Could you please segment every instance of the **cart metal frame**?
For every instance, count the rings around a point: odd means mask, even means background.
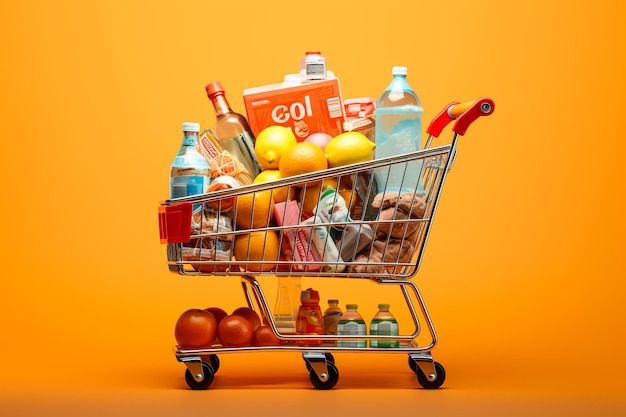
[[[184,349],[178,345],[174,347],[176,359],[186,365],[185,379],[191,389],[205,389],[210,386],[219,367],[218,354],[240,352],[265,351],[301,351],[313,387],[324,390],[333,388],[340,377],[332,352],[371,352],[408,354],[408,363],[422,388],[431,389],[439,388],[445,380],[445,368],[434,360],[431,352],[438,342],[437,333],[418,286],[411,280],[418,272],[446,177],[456,157],[458,137],[464,135],[471,124],[480,117],[490,115],[495,109],[494,102],[487,97],[465,103],[451,102],[431,122],[427,130],[428,136],[424,150],[282,179],[274,182],[255,184],[195,196],[164,201],[159,208],[159,219],[161,242],[166,243],[169,270],[180,275],[240,276],[244,296],[249,307],[257,311],[283,343],[278,346],[225,347],[218,344],[206,349]],[[250,260],[224,261],[196,259],[190,260],[183,255],[186,243],[193,239],[215,239],[222,236],[231,238],[239,234],[248,233],[253,229],[219,231],[204,234],[202,230],[192,231],[192,207],[211,203],[218,206],[240,195],[285,187],[304,186],[324,179],[363,175],[370,179],[374,170],[389,169],[393,166],[406,166],[413,161],[423,161],[419,182],[423,187],[426,209],[423,217],[418,219],[388,220],[390,227],[400,223],[417,225],[417,233],[414,239],[415,250],[410,260],[385,260],[378,263],[337,260],[329,263],[334,267],[327,271],[318,270],[312,271],[302,270],[295,258],[284,260]],[[403,295],[415,326],[413,333],[396,336],[356,336],[283,334],[278,329],[267,299],[257,278],[261,276],[295,276],[319,278],[368,279],[377,284],[398,286]],[[349,339],[368,340],[399,340],[400,348],[357,348],[336,346],[336,341]],[[432,142],[451,121],[453,134],[450,144],[431,148]],[[259,265],[271,264],[277,266],[277,270],[251,272],[245,267],[252,264]],[[385,223],[365,217],[349,222],[359,227]],[[253,230],[271,230],[282,234],[299,226],[270,226]],[[428,331],[430,342],[419,346],[416,339],[424,326]],[[354,272],[355,266],[379,266],[378,271]],[[321,222],[314,225],[329,228],[339,224]],[[373,184],[369,182],[367,200],[372,196]],[[310,340],[322,341],[321,345],[306,345]],[[328,260],[318,262],[320,267],[329,265]],[[345,268],[343,272],[336,272],[336,266]],[[217,268],[208,272],[201,267]],[[315,262],[309,262],[308,266],[316,266]],[[352,196],[358,191],[352,188]]]

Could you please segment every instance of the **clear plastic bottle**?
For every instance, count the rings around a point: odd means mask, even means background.
[[[407,74],[407,67],[395,66],[392,70],[393,79],[378,100],[375,112],[375,144],[376,142],[375,157],[380,158],[417,151],[421,149],[422,119],[423,109],[417,95],[406,80]],[[418,189],[419,176],[422,166],[421,161],[411,161],[406,168],[402,164],[393,166],[390,171],[388,167],[380,168],[375,171],[378,192],[389,191],[414,192],[423,190]]]
[[[214,107],[216,118],[215,133],[221,147],[226,150],[238,160],[246,169],[252,178],[256,177],[262,170],[256,158],[254,148],[255,138],[246,118],[242,115],[232,110],[226,98],[224,89],[220,82],[211,82],[206,87],[206,92]]]
[[[176,198],[190,196],[205,193],[210,181],[210,167],[206,159],[198,152],[197,147],[200,124],[192,122],[185,122],[183,125],[183,134],[182,145],[172,163],[170,169],[170,198]],[[198,204],[194,206],[194,210],[202,206]]]
[[[278,331],[282,334],[295,334],[297,317],[299,306],[299,299],[301,295],[301,277],[290,277],[284,276],[278,278],[278,285],[277,298],[273,316]]]
[[[324,333],[330,335],[337,335],[338,329],[338,324],[341,319],[343,312],[338,304],[340,302],[336,299],[328,299],[328,308],[323,312]],[[332,345],[336,345],[336,341],[330,341],[329,344]]]
[[[311,288],[306,289],[308,290],[301,291],[301,296],[300,298],[301,304],[298,310],[298,315],[296,325],[296,333],[304,335],[320,335],[324,333],[322,313],[319,304],[319,293]],[[322,343],[322,339],[318,340],[307,340],[302,342],[303,345],[317,345]]]
[[[393,314],[389,311],[390,305],[388,304],[378,304],[379,311],[377,313],[373,318],[370,324],[370,335],[374,335],[399,336],[399,329],[397,321]],[[399,348],[399,340],[370,340],[370,347],[375,348]]]
[[[356,304],[346,304],[346,311],[342,316],[338,324],[337,331],[338,336],[345,335],[367,335],[367,330],[365,322],[357,310],[359,306]],[[338,340],[337,345],[338,347],[361,348],[367,348],[367,340],[349,340],[345,339],[343,340]]]

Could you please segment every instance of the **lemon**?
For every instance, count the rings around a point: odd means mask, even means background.
[[[261,131],[256,138],[255,145],[255,155],[259,163],[263,170],[274,170],[278,169],[280,159],[285,152],[298,142],[293,132],[289,128],[281,126],[269,126]]]
[[[376,145],[369,140],[366,136],[358,132],[346,132],[336,136],[327,143],[325,150],[329,167],[335,167],[373,160],[373,151]]]

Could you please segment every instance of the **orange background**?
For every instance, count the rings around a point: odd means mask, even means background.
[[[0,8],[0,112],[2,197],[0,201],[0,232],[3,238],[0,302],[0,415],[136,415],[147,410],[152,415],[234,415],[245,412],[267,415],[338,413],[385,414],[409,409],[434,415],[617,415],[626,412],[624,322],[624,172],[623,103],[626,96],[626,6],[616,1],[476,1],[317,2],[117,1],[3,2]],[[184,384],[184,368],[172,355],[174,322],[186,308],[219,305],[230,311],[243,303],[237,278],[183,278],[167,272],[164,247],[158,243],[157,204],[168,195],[168,167],[180,145],[182,121],[197,121],[211,128],[215,116],[203,88],[209,81],[220,80],[234,109],[243,112],[242,89],[280,81],[285,73],[296,72],[303,53],[318,48],[340,80],[344,98],[379,95],[389,82],[391,65],[407,65],[410,83],[419,92],[428,122],[449,102],[489,96],[497,103],[493,116],[476,121],[459,144],[459,155],[449,176],[417,280],[441,340],[433,353],[449,374],[442,390],[421,391],[403,355],[337,354],[340,381],[331,392],[314,391],[298,353],[221,355],[222,367],[209,391],[192,393]],[[353,298],[368,321],[385,292],[365,280],[303,282],[320,290],[322,297]],[[388,297],[401,322],[409,320],[392,294]],[[264,279],[268,296],[274,297],[275,281]]]

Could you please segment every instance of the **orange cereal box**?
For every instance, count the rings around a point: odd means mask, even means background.
[[[344,109],[339,80],[332,75],[329,79],[320,81],[304,83],[282,83],[245,89],[243,96],[249,124],[255,137],[266,127],[276,125],[288,127],[293,131],[298,141],[303,141],[311,134],[319,132],[327,133],[333,137],[343,132],[343,123],[345,119]]]

